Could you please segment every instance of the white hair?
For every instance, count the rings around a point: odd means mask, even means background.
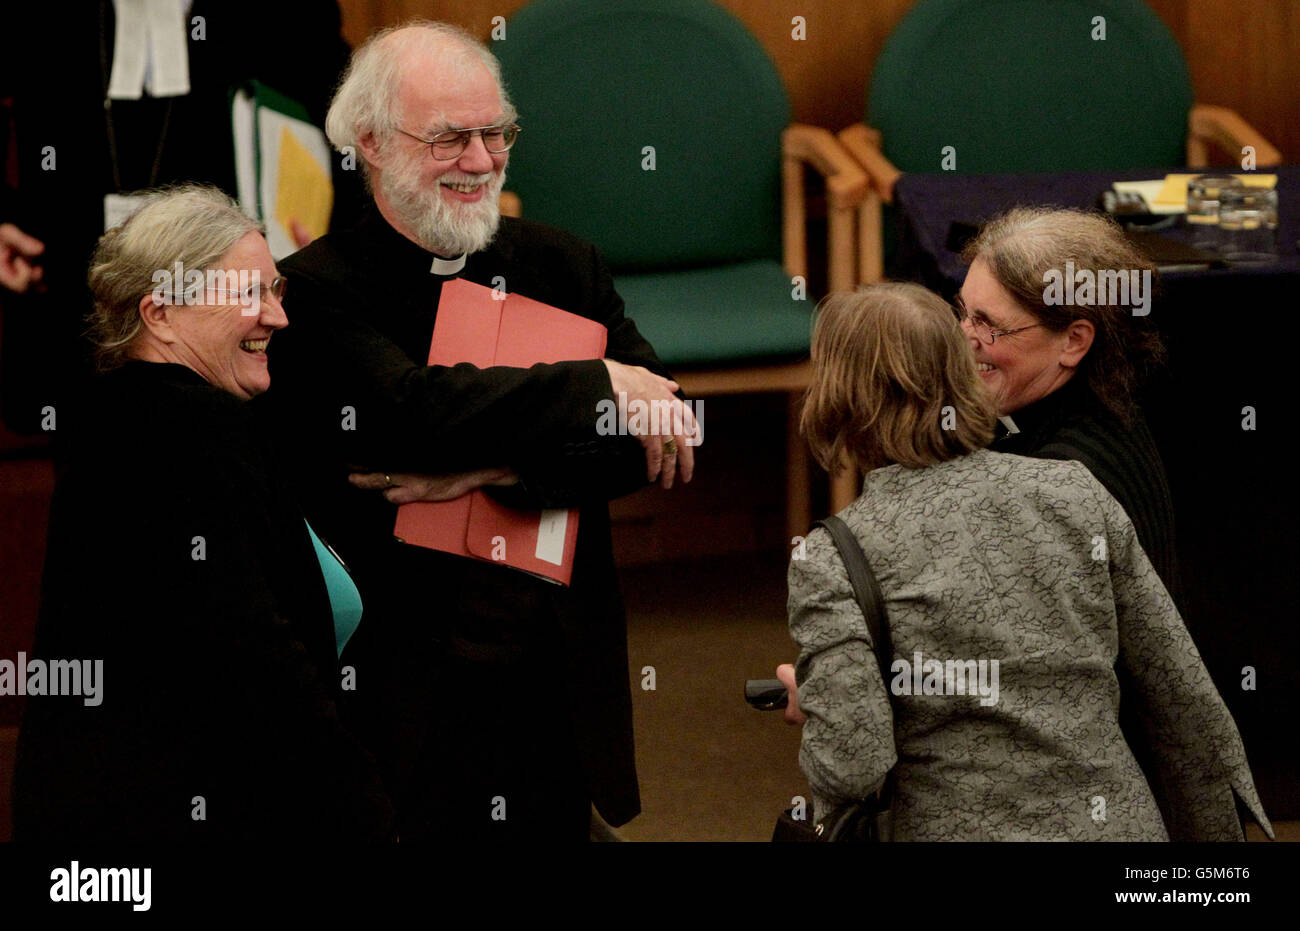
[[[325,125],[327,136],[337,151],[349,146],[355,151],[360,137],[370,132],[382,143],[397,129],[396,108],[402,61],[408,52],[416,50],[440,59],[462,72],[479,63],[487,68],[499,92],[506,121],[513,121],[517,115],[504,86],[499,63],[486,46],[458,26],[426,20],[416,20],[401,25],[387,28],[373,35],[355,51],[329,109]],[[363,158],[362,163],[369,180],[369,167]]]

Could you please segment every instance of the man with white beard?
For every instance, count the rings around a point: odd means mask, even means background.
[[[361,161],[374,201],[355,230],[329,234],[279,265],[289,282],[288,326],[269,349],[272,384],[265,403],[298,481],[306,516],[348,565],[364,600],[364,620],[340,661],[354,676],[354,704],[343,711],[376,753],[399,810],[400,837],[585,839],[592,803],[609,823],[622,825],[640,810],[633,755],[625,618],[611,553],[607,501],[657,480],[666,488],[692,475],[691,418],[654,436],[599,436],[596,411],[612,398],[668,403],[678,388],[629,318],[594,247],[556,229],[499,215],[497,201],[518,127],[495,60],[482,45],[452,26],[418,23],[377,34],[357,51],[326,119],[331,143]],[[425,365],[443,282],[454,277],[525,296],[597,321],[608,328],[607,359],[519,368]],[[486,484],[497,499],[520,508],[581,507],[572,585],[565,588],[513,569],[401,544],[392,537],[397,502],[453,498]]]

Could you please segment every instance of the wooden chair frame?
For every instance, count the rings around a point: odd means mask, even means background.
[[[851,289],[856,284],[854,222],[870,189],[867,175],[826,129],[803,124],[791,124],[782,133],[783,267],[791,277],[808,277],[807,220],[805,170],[812,167],[824,181],[828,216],[828,283],[831,290]],[[786,534],[789,539],[806,533],[812,521],[809,454],[797,430],[804,394],[810,382],[811,365],[807,358],[794,362],[764,365],[741,365],[677,372],[673,375],[689,398],[778,392],[787,396],[786,429]],[[521,216],[521,203],[515,194],[502,192],[500,209],[504,215]]]

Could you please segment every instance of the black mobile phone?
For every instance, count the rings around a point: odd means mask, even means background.
[[[747,680],[745,687],[745,699],[753,707],[758,710],[777,710],[785,708],[787,704],[788,693],[785,685],[779,679],[763,679],[759,680]]]

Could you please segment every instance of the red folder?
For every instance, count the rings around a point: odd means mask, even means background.
[[[427,364],[447,366],[467,362],[482,368],[493,366],[528,367],[535,364],[603,358],[608,332],[602,324],[517,294],[508,294],[457,278],[443,284]],[[417,502],[400,506],[393,534],[405,543],[506,565],[567,585],[571,578],[579,515],[577,509],[533,511],[516,510],[497,503],[479,489],[448,502]]]

